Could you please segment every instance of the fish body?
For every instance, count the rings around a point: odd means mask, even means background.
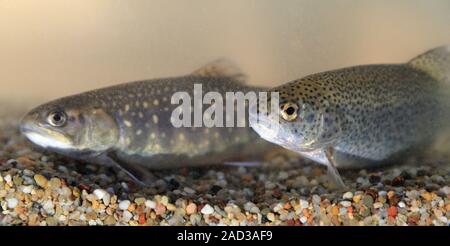
[[[429,51],[405,64],[367,65],[345,68],[311,75],[288,83],[270,90],[279,93],[280,115],[265,115],[251,116],[252,127],[265,139],[297,152],[311,159],[328,166],[339,185],[344,186],[336,169],[347,167],[353,168],[372,167],[400,158],[409,150],[418,150],[428,143],[443,127],[448,126],[449,105],[450,45]],[[278,129],[269,129],[268,124],[279,121]]]
[[[158,169],[223,163],[229,161],[246,161],[259,159],[263,153],[274,146],[259,137],[251,128],[247,127],[174,127],[171,122],[172,112],[180,105],[171,103],[171,96],[177,92],[186,92],[193,98],[194,84],[201,84],[204,91],[215,91],[223,95],[227,92],[258,90],[262,89],[246,86],[241,80],[241,73],[222,61],[219,61],[208,65],[187,76],[175,77],[134,82],[113,86],[55,100],[31,110],[22,120],[21,130],[31,141],[40,146],[74,158],[92,161],[101,164],[118,166],[139,181],[145,183],[148,175],[145,169]],[[63,117],[65,122],[59,124]]]

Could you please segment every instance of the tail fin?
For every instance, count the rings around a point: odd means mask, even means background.
[[[428,74],[435,79],[439,81],[450,81],[450,45],[445,45],[447,46],[442,46],[428,51],[416,57],[408,62],[409,65]]]

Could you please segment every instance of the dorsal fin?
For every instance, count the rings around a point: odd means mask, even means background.
[[[223,58],[221,58],[209,63],[194,71],[191,75],[205,77],[226,77],[231,78],[242,83],[246,81],[247,77],[239,68],[236,64],[230,61]]]
[[[428,51],[412,59],[408,64],[409,65],[428,74],[435,79],[439,81],[450,81],[450,45],[442,46]]]

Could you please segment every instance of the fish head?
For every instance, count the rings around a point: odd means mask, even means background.
[[[23,117],[20,124],[20,130],[29,140],[40,147],[64,154],[96,153],[105,151],[113,146],[119,140],[119,129],[115,120],[103,109],[97,105],[90,103],[88,99],[74,96],[60,99],[39,106],[32,110]]]
[[[262,138],[291,150],[299,152],[310,151],[330,146],[337,140],[342,131],[342,118],[340,113],[332,103],[331,94],[326,91],[326,88],[322,88],[320,83],[316,83],[308,79],[302,79],[271,89],[268,96],[267,104],[265,113],[258,112],[254,114],[255,110],[250,110],[249,119],[251,126]],[[276,101],[273,95],[277,95]]]

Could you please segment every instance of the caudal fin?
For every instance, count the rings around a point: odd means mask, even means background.
[[[450,81],[450,45],[445,45],[447,46],[442,46],[428,51],[420,55],[408,62],[408,66],[409,65],[428,74],[435,79],[439,81]]]

